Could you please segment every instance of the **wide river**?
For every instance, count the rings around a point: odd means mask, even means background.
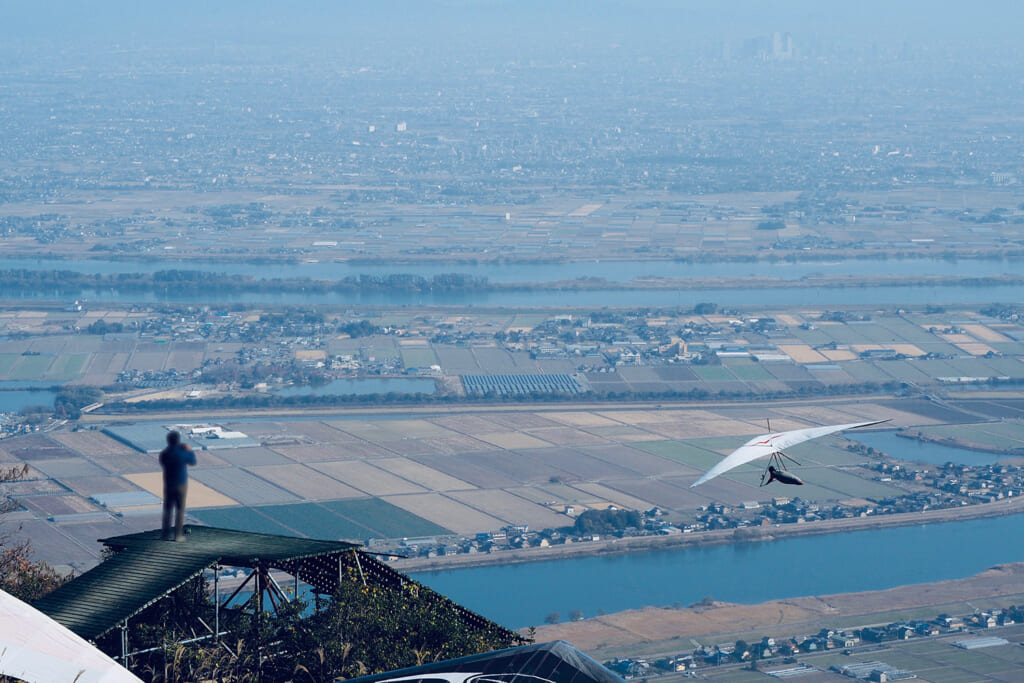
[[[1019,536],[1024,514],[1002,517],[791,538],[774,541],[676,549],[416,573],[415,578],[468,607],[511,628],[543,624],[546,616],[557,611],[564,620],[576,608],[586,616],[649,606],[689,605],[709,596],[722,601],[751,604],[781,598],[883,589],[903,585],[967,577],[1000,563],[1024,561],[1024,545]],[[874,446],[903,461],[936,464],[951,462],[973,465],[993,464],[999,456],[970,450],[938,446],[896,436],[894,431],[846,435],[851,439]]]
[[[648,606],[687,606],[708,596],[721,601],[749,604],[783,598],[884,589],[902,585],[960,578],[973,575],[999,563],[1024,561],[1024,544],[1020,541],[1024,514],[1003,517],[782,539],[776,541],[700,547],[415,573],[413,577],[472,610],[513,629],[543,624],[546,616],[556,611],[564,619],[577,608],[586,616]]]
[[[84,300],[115,303],[152,303],[167,302],[209,304],[222,303],[364,305],[379,306],[618,307],[657,306],[690,307],[705,301],[727,306],[831,306],[864,304],[885,305],[938,303],[975,304],[1024,300],[1024,285],[971,286],[953,285],[949,286],[817,287],[791,287],[739,289],[552,291],[539,288],[531,291],[472,291],[441,293],[374,292],[342,293],[237,293],[181,294],[170,289],[156,292],[122,292],[115,290],[80,290],[7,293],[3,298]],[[997,260],[891,259],[859,259],[789,263],[688,263],[661,261],[612,261],[553,264],[474,264],[378,265],[338,263],[263,264],[150,261],[59,260],[0,258],[0,268],[52,269],[105,274],[179,269],[245,275],[261,278],[304,277],[334,279],[363,274],[382,275],[401,273],[428,276],[453,272],[487,277],[493,283],[538,283],[592,277],[602,278],[612,285],[650,277],[738,277],[767,276],[788,282],[815,275],[867,275],[888,273],[977,277],[1017,274],[1020,264]]]
[[[669,261],[584,261],[565,263],[369,264],[326,261],[258,264],[214,261],[132,260],[9,258],[0,257],[0,269],[67,270],[90,274],[147,273],[170,269],[189,270],[264,278],[286,278],[341,279],[349,276],[407,274],[429,277],[442,274],[459,273],[482,277],[497,283],[529,283],[599,277],[616,284],[642,278],[771,277],[784,280],[798,280],[807,276],[870,275],[888,274],[980,277],[1019,273],[1022,264],[994,259],[937,259],[933,258],[820,260],[768,262],[693,263]]]

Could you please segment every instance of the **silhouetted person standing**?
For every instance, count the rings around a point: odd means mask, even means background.
[[[187,465],[196,465],[196,458],[189,445],[181,443],[180,433],[173,430],[166,435],[167,447],[160,452],[159,460],[163,470],[164,492],[162,531],[164,540],[171,540],[171,523],[172,509],[175,513],[175,528],[174,541],[184,541],[184,524],[185,506],[188,480]]]

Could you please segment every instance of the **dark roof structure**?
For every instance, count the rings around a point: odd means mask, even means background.
[[[126,625],[129,619],[207,570],[223,566],[247,568],[262,573],[279,569],[308,584],[319,594],[333,594],[345,576],[357,575],[364,583],[388,587],[399,587],[415,582],[349,543],[253,533],[188,525],[184,542],[163,541],[160,529],[100,540],[116,553],[91,570],[81,575],[34,603],[35,607],[83,638],[94,641],[116,627]],[[452,605],[468,624],[484,628],[494,628],[494,623],[435,593],[435,600]]]
[[[415,667],[351,679],[348,683],[388,683],[395,680],[404,683],[623,683],[623,679],[562,640],[549,643],[534,644],[433,663]]]

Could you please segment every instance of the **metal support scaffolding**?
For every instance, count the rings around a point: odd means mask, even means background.
[[[355,560],[356,565],[358,570],[364,587],[367,586],[366,578],[361,565],[358,552],[353,553]]]
[[[334,594],[346,581],[393,590],[407,583],[419,585],[373,557],[362,555],[351,543],[285,537],[190,525],[186,544],[169,544],[161,540],[159,530],[103,539],[103,543],[116,551],[109,559],[36,602],[36,607],[87,640],[100,641],[101,648],[125,663],[161,648],[156,642],[135,643],[133,652],[129,631],[129,621],[191,581],[212,578],[214,599],[212,620],[199,614],[203,634],[192,633],[189,642],[209,642],[223,645],[227,630],[222,613],[224,609],[256,610],[254,625],[262,619],[264,607],[278,610],[293,599],[270,572],[282,571],[292,575],[295,596],[299,594],[299,582],[310,585],[319,607],[323,596]],[[466,623],[475,626],[499,627],[438,595],[430,595],[429,600],[452,607]],[[226,600],[221,597],[222,575],[230,567],[249,571],[236,585],[225,586]],[[245,594],[245,604],[234,605]]]
[[[219,643],[220,639],[220,610],[219,587],[219,573],[221,568],[219,564],[215,564],[213,567],[214,577],[214,585],[213,598],[215,614],[215,623],[214,630],[216,642]]]

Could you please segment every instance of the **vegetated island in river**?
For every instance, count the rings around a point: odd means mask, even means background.
[[[134,250],[110,249],[95,245],[85,253],[17,253],[15,257],[48,260],[58,263],[74,262],[83,258],[126,262],[166,263],[225,262],[276,265],[310,262],[355,265],[452,265],[529,265],[586,262],[669,262],[690,264],[735,263],[761,263],[770,264],[827,262],[851,260],[892,260],[998,261],[1013,262],[1024,261],[1024,248],[950,247],[935,251],[929,248],[893,249],[891,245],[871,246],[834,243],[814,249],[780,245],[773,248],[750,251],[737,251],[732,247],[674,254],[653,254],[642,249],[598,257],[555,255],[427,251],[408,252],[383,255],[333,255],[326,257],[318,250],[291,250],[287,252],[250,252],[245,250],[217,254],[216,258],[193,257],[175,258],[168,254],[141,254]]]
[[[950,522],[1014,514],[1024,512],[1024,496],[954,508],[942,508],[923,511],[815,521],[805,523],[704,531],[664,536],[646,536],[602,539],[601,540],[485,553],[463,554],[449,556],[404,558],[392,561],[391,565],[404,572],[449,569],[489,565],[565,559],[593,555],[628,553],[743,542],[764,542],[784,538],[902,526]]]
[[[308,278],[258,278],[247,275],[205,272],[193,270],[163,270],[151,273],[90,274],[69,270],[1,269],[0,274],[0,289],[14,293],[52,294],[64,297],[87,291],[204,293],[215,291],[227,294],[262,293],[299,293],[316,294],[370,292],[426,293],[549,291],[662,290],[748,289],[808,287],[961,286],[1010,286],[1024,284],[1024,276],[1006,275],[978,277],[903,275],[896,274],[856,275],[807,275],[795,281],[770,277],[678,278],[654,277],[636,278],[629,282],[611,282],[598,276],[547,282],[490,282],[487,277],[456,273],[440,274],[427,277],[413,274],[353,275],[336,280]]]

